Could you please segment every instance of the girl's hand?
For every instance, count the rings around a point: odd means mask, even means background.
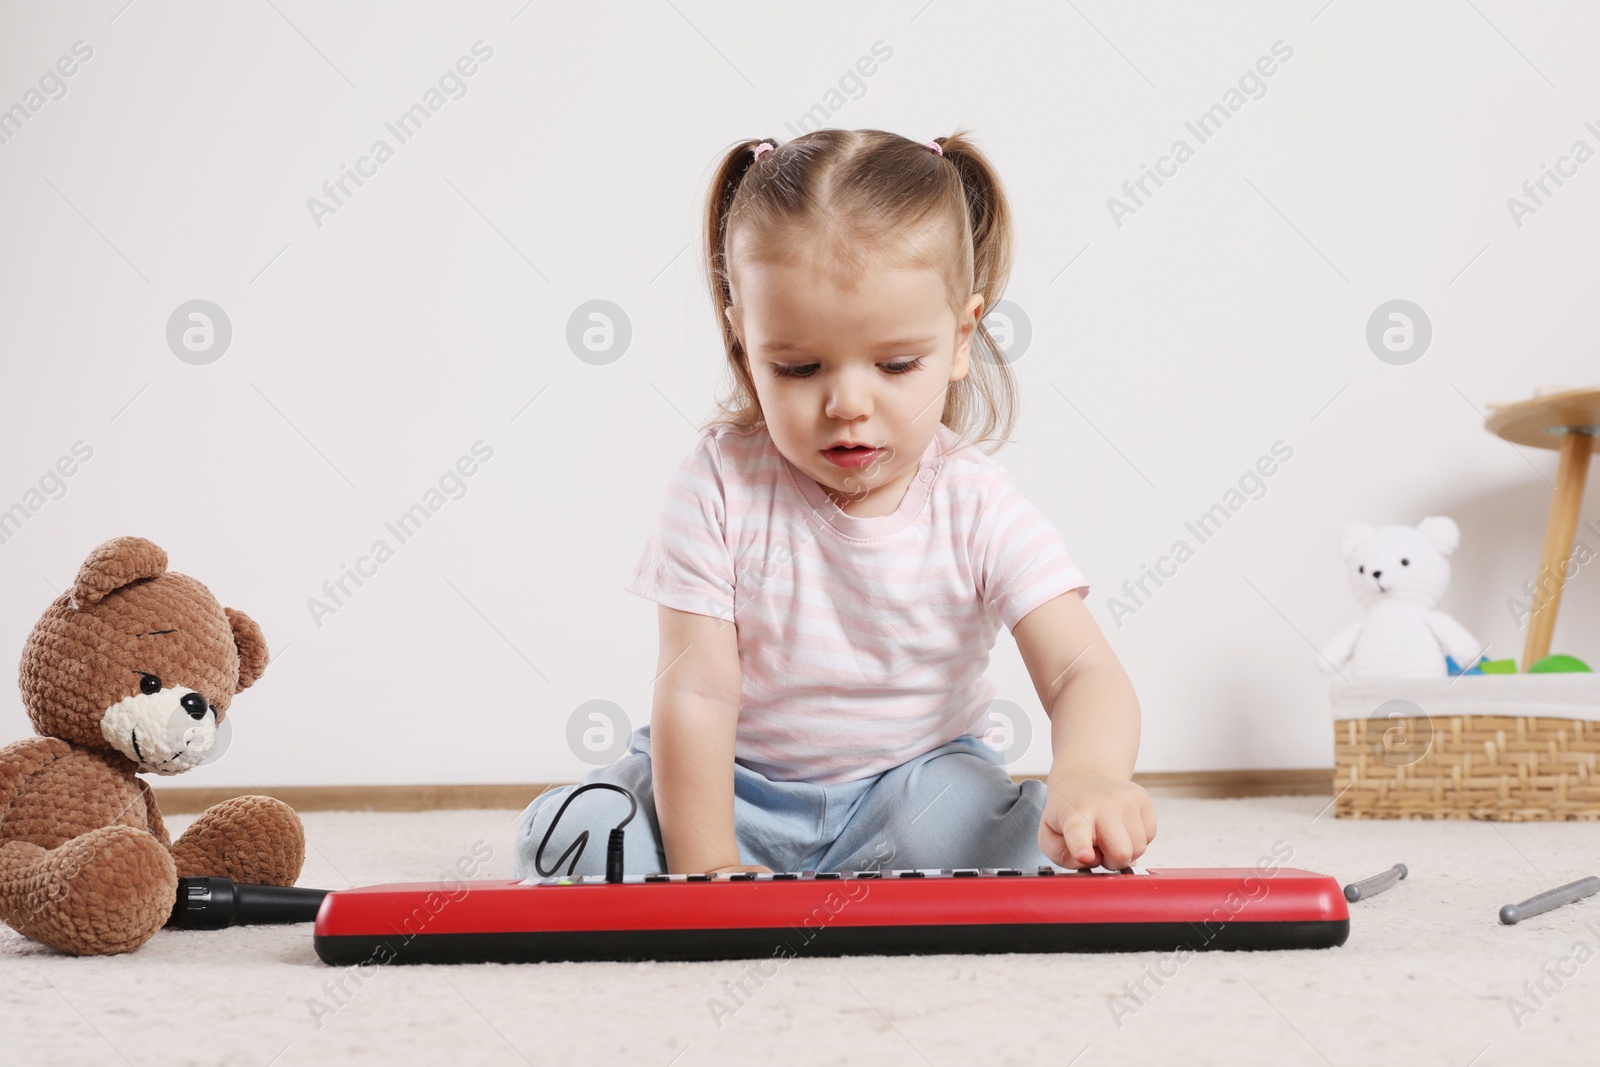
[[[753,865],[731,864],[714,868],[706,872],[712,875],[744,872],[773,873],[770,868],[762,865]]]
[[[1092,867],[1098,865],[1115,870],[1132,865],[1156,834],[1156,820],[1150,797],[1141,786],[1126,780],[1095,776],[1076,776],[1047,782],[1048,795],[1038,834],[1039,847],[1046,857],[1064,867]]]

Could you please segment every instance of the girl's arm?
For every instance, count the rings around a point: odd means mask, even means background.
[[[1014,627],[1013,634],[1051,723],[1052,765],[1046,780],[1047,799],[1039,833],[1041,850],[1063,866],[1103,864],[1111,868],[1129,865],[1142,854],[1157,830],[1154,810],[1146,790],[1131,781],[1140,738],[1140,708],[1130,680],[1077,591],[1070,591],[1034,609]]]
[[[733,774],[736,725],[740,707],[742,687],[735,626],[730,621],[660,606],[659,611],[660,652],[654,689],[650,731],[654,800],[670,873],[706,872],[740,864],[733,812]]]

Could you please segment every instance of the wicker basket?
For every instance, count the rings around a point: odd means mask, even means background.
[[[1334,813],[1344,818],[1463,818],[1509,821],[1558,820],[1600,820],[1600,674],[1467,675],[1450,678],[1335,681],[1331,687],[1335,737]]]

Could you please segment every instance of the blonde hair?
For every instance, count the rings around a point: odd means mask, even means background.
[[[945,280],[950,303],[958,318],[970,294],[980,293],[984,300],[971,341],[970,371],[949,388],[940,420],[968,443],[996,441],[990,455],[1009,439],[1016,417],[1016,383],[1009,365],[981,319],[997,306],[1009,277],[1012,255],[1011,210],[995,169],[964,130],[938,140],[943,157],[925,144],[882,130],[822,129],[804,134],[755,157],[754,146],[773,141],[741,141],[729,149],[718,165],[705,209],[705,270],[732,377],[731,391],[717,398],[719,413],[706,427],[724,424],[746,431],[764,419],[745,354],[725,311],[732,304],[727,246],[731,226],[739,228],[741,255],[764,261],[779,260],[796,239],[820,240],[826,257],[845,278],[858,277],[881,252],[939,271]]]

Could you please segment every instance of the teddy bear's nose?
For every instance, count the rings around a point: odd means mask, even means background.
[[[183,696],[180,702],[181,705],[191,718],[198,720],[204,718],[208,708],[207,700],[198,693],[190,693]]]
[[[1382,570],[1375,570],[1371,573],[1375,580],[1381,578]]]

